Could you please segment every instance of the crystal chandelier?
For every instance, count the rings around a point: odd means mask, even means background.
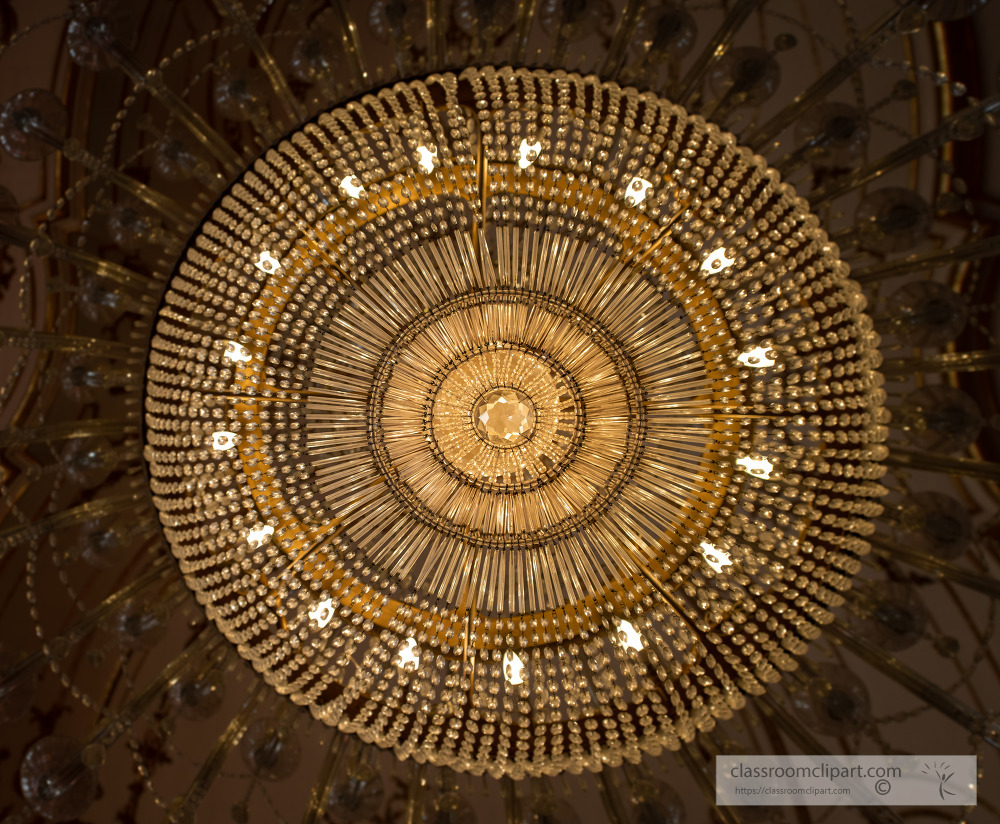
[[[91,0],[39,21],[13,17],[0,60],[31,66],[30,43],[55,30],[56,89],[12,88],[0,117],[12,192],[0,191],[10,276],[5,305],[4,508],[0,545],[7,570],[0,715],[17,747],[9,766],[21,796],[1,811],[11,818],[194,821],[196,815],[279,821],[669,821],[706,803],[723,822],[786,820],[779,809],[714,806],[714,755],[736,752],[897,752],[912,725],[932,722],[960,750],[996,759],[996,495],[992,336],[997,206],[961,176],[963,153],[985,144],[1000,98],[970,91],[978,66],[963,67],[951,43],[988,12],[979,2],[819,5],[808,14],[795,3],[406,2],[120,4]],[[891,810],[854,809],[877,821],[900,820]]]

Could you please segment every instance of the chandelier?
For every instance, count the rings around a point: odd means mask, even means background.
[[[43,20],[12,10],[0,60],[57,78],[12,89],[0,113],[2,241],[6,248],[3,523],[5,641],[0,649],[0,711],[19,797],[0,810],[12,820],[146,820],[490,822],[675,821],[700,803],[725,822],[785,820],[780,809],[714,806],[714,757],[725,753],[914,752],[910,731],[931,728],[942,746],[996,761],[997,464],[994,460],[996,205],[968,171],[1000,108],[954,46],[988,10],[977,2],[857,4],[606,2],[344,2],[125,4],[90,0]],[[845,809],[843,819],[901,820],[892,810]],[[51,67],[28,51],[48,35]],[[999,808],[981,784],[979,813]]]

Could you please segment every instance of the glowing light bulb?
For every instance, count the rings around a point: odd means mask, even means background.
[[[731,565],[732,561],[730,555],[724,551],[718,549],[713,545],[703,540],[699,547],[705,560],[714,571],[721,572],[723,567]]]
[[[279,266],[279,261],[268,251],[262,251],[254,265],[261,271],[270,274],[278,270]]]
[[[765,479],[769,478],[773,469],[773,465],[768,459],[756,459],[746,457],[737,459],[736,464],[741,467],[748,473]]]
[[[247,535],[247,541],[250,547],[255,550],[260,548],[270,541],[274,531],[274,527],[264,524],[250,530]]]
[[[524,169],[533,164],[540,154],[541,145],[540,141],[529,144],[527,139],[522,139],[519,149],[519,155],[518,164],[520,168]]]
[[[224,359],[234,363],[246,363],[251,361],[252,357],[250,353],[244,346],[237,342],[233,341],[225,341],[226,348],[223,354]]]
[[[228,431],[217,431],[212,434],[213,442],[213,449],[219,451],[227,450],[235,446],[236,433]]]
[[[360,197],[365,191],[363,186],[356,176],[349,175],[344,177],[340,183],[340,189],[347,197],[354,198]]]
[[[505,679],[512,685],[519,685],[525,683],[521,675],[525,667],[523,663],[517,654],[510,650],[507,650],[504,655],[503,662]]]
[[[626,202],[632,206],[637,206],[644,202],[647,196],[648,191],[653,187],[649,181],[635,176],[629,183],[626,191],[625,198]]]
[[[619,619],[617,626],[619,631],[619,639],[626,649],[642,650],[643,646],[642,638],[633,624],[627,620],[623,619]]]
[[[316,621],[320,628],[326,627],[332,619],[334,614],[332,601],[329,597],[321,601],[312,609],[308,613],[309,617]]]
[[[755,368],[762,368],[774,365],[775,361],[767,356],[767,352],[771,351],[764,347],[759,346],[740,354],[737,359],[739,363]]]
[[[701,268],[703,272],[714,273],[722,270],[732,265],[735,259],[734,257],[730,257],[724,247],[720,247],[705,258],[702,264]]]
[[[399,666],[404,667],[408,664],[412,664],[416,667],[419,663],[419,652],[417,652],[417,643],[414,638],[410,637],[406,639],[406,648],[399,652],[400,661]]]
[[[436,165],[436,159],[438,155],[437,147],[433,147],[429,148],[424,146],[417,146],[416,151],[420,156],[418,160],[418,166],[424,173],[429,174],[433,171]]]

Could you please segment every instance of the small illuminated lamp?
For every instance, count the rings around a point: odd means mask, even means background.
[[[398,666],[402,668],[409,664],[413,664],[415,667],[419,665],[419,654],[417,651],[417,641],[413,638],[409,636],[406,640],[406,646],[399,654],[400,661]]]
[[[617,626],[619,631],[619,638],[626,649],[642,650],[643,646],[642,638],[638,631],[630,621],[623,619],[619,619]]]
[[[711,273],[721,271],[734,263],[735,257],[730,257],[725,247],[720,247],[706,257],[703,262],[701,268],[702,272]]]
[[[324,628],[329,624],[333,617],[333,603],[330,598],[326,598],[316,604],[313,609],[309,610],[308,614],[310,618],[316,621],[320,628]]]
[[[213,433],[213,449],[217,451],[223,451],[235,447],[236,434],[229,431],[222,430]]]
[[[273,527],[267,524],[263,524],[250,530],[247,535],[247,541],[252,549],[258,549],[268,543],[274,531]]]
[[[721,572],[724,567],[732,564],[731,556],[723,550],[718,549],[713,545],[703,540],[699,547],[705,560],[712,568],[716,572]]]
[[[259,270],[268,274],[274,273],[279,267],[279,261],[268,251],[261,252],[255,265]]]
[[[249,351],[240,343],[233,341],[225,341],[226,348],[223,354],[224,359],[234,363],[247,363],[251,361],[252,357]]]
[[[533,164],[540,154],[541,146],[540,140],[529,144],[527,139],[522,139],[519,149],[519,155],[518,164],[521,169],[525,169],[529,166]]]
[[[424,173],[428,174],[432,173],[436,165],[436,161],[438,154],[437,147],[417,146],[416,151],[420,156],[418,160],[418,166]]]
[[[625,196],[626,203],[634,207],[639,206],[646,200],[647,194],[652,187],[652,183],[640,177],[634,177],[628,185]]]
[[[359,198],[365,191],[357,177],[352,175],[348,175],[343,178],[340,183],[340,189],[347,197],[354,198]]]
[[[518,655],[511,650],[504,652],[503,665],[504,675],[507,682],[513,685],[522,685],[524,681],[521,674],[525,668],[524,664]]]
[[[765,347],[759,346],[740,354],[737,358],[738,363],[755,368],[764,368],[774,365],[775,361],[768,356],[769,349]]]
[[[747,457],[737,459],[736,464],[742,468],[749,474],[765,479],[769,478],[773,469],[773,465],[768,459],[755,459]]]

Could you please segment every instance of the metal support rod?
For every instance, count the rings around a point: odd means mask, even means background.
[[[426,764],[420,764],[412,763],[406,814],[405,824],[417,824],[420,816],[420,809],[423,798],[425,778]]]
[[[102,746],[106,748],[112,746],[121,734],[133,726],[152,703],[175,684],[189,667],[199,662],[215,648],[220,646],[224,640],[224,636],[212,625],[208,625],[201,632],[198,637],[186,646],[182,653],[165,666],[161,673],[113,717],[94,732],[89,739],[89,744]]]
[[[978,350],[964,352],[944,353],[916,358],[897,358],[884,360],[879,370],[885,375],[911,375],[917,372],[973,372],[990,371],[1000,368],[1000,350]]]
[[[619,21],[606,57],[599,75],[606,79],[616,79],[623,63],[629,39],[634,32],[645,6],[645,0],[628,0],[625,8],[619,17]]]
[[[538,0],[528,0],[519,5],[519,15],[515,30],[515,35],[512,42],[510,62],[516,66],[521,65],[526,61],[527,44],[532,24],[535,16]]]
[[[885,461],[886,465],[897,468],[929,471],[963,476],[985,481],[1000,482],[1000,464],[968,458],[937,454],[893,446]]]
[[[47,642],[48,653],[44,647],[29,655],[5,671],[0,681],[0,696],[4,695],[19,681],[35,672],[48,660],[51,651],[68,649],[113,613],[153,586],[178,579],[179,575],[176,564],[170,559],[164,558],[144,575],[111,595],[102,602],[85,614],[63,633]]]
[[[599,774],[599,789],[606,814],[611,824],[628,824],[628,817],[622,805],[617,789],[609,779],[607,770],[602,770]]]
[[[365,90],[369,83],[369,76],[363,60],[359,34],[357,27],[347,7],[347,0],[331,0],[331,4],[336,12],[341,26],[342,34],[341,40],[344,51],[353,76],[354,85],[357,91]]]
[[[881,158],[854,171],[816,188],[808,196],[809,205],[814,209],[821,204],[834,199],[866,184],[884,175],[888,172],[919,158],[923,155],[935,150],[955,139],[955,128],[961,120],[971,117],[991,114],[1000,110],[1000,95],[983,102],[976,110],[965,109],[942,120],[938,126],[906,143]],[[969,113],[977,110],[978,115]]]
[[[28,229],[10,224],[0,223],[0,244],[13,245],[28,250],[37,257],[51,257],[65,261],[99,277],[105,278],[123,286],[150,293],[149,299],[152,304],[152,291],[159,292],[159,285],[149,278],[118,264],[112,263],[78,249],[56,243],[45,235]]]
[[[675,99],[680,105],[685,105],[689,97],[703,80],[711,65],[725,54],[737,32],[749,16],[762,4],[765,0],[738,0],[729,10],[725,18],[715,31],[713,38],[705,47],[682,81]]]
[[[804,112],[827,97],[830,93],[867,63],[873,54],[895,30],[899,16],[913,6],[919,4],[920,0],[907,0],[907,2],[892,10],[884,17],[863,37],[855,48],[842,58],[783,109],[743,141],[759,152],[785,129],[801,117]]]
[[[926,555],[896,544],[877,534],[866,536],[877,553],[903,562],[929,573],[938,578],[952,582],[961,586],[981,592],[993,598],[1000,598],[1000,581],[986,574],[966,569],[952,563]]]
[[[216,131],[175,92],[166,85],[159,71],[147,70],[140,66],[138,59],[121,41],[113,41],[105,47],[106,53],[133,82],[137,86],[145,89],[165,106],[172,116],[180,123],[204,146],[220,161],[230,177],[235,176],[243,166],[242,160],[237,152],[232,149],[227,141]]]
[[[23,541],[33,539],[45,533],[75,525],[90,519],[127,511],[134,511],[142,506],[148,499],[148,495],[141,493],[128,493],[123,495],[108,496],[55,513],[32,523],[4,530],[0,534],[0,560],[11,549]]]
[[[340,732],[334,731],[331,741],[323,760],[316,780],[311,788],[308,803],[302,819],[302,824],[317,824],[324,812],[327,801],[346,748],[344,736]]]
[[[135,419],[95,419],[45,424],[35,427],[20,429],[12,428],[0,431],[0,449],[17,445],[102,436],[136,435],[139,431],[138,415]]]
[[[986,239],[941,250],[883,262],[854,270],[851,276],[860,283],[866,284],[909,273],[978,260],[1000,254],[1000,234]]]
[[[858,636],[852,631],[835,622],[826,627],[824,631],[836,641],[894,681],[971,732],[982,737],[985,742],[1000,750],[1000,726],[974,710],[881,648]]]
[[[764,715],[776,721],[780,729],[806,753],[810,755],[832,755],[832,753],[807,730],[800,720],[787,710],[770,692],[769,692],[755,698],[757,709]],[[864,806],[860,808],[863,815],[875,824],[902,824],[902,818],[889,808],[869,806]]]
[[[129,344],[76,335],[65,335],[54,332],[6,327],[0,327],[0,346],[16,347],[28,350],[37,350],[67,352],[119,359],[145,359],[145,351],[140,347]]]
[[[426,18],[426,25],[427,47],[431,65],[438,66],[443,65],[445,56],[445,43],[444,32],[447,18],[442,12],[440,0],[426,0],[425,12]]]
[[[220,5],[236,24],[256,57],[260,68],[267,78],[279,102],[289,117],[291,126],[295,127],[304,122],[308,116],[307,112],[292,92],[283,73],[258,33],[254,22],[248,14],[241,0],[218,0]]]
[[[686,742],[682,742],[680,752],[681,758],[685,765],[724,824],[741,824],[741,820],[738,816],[733,807],[725,805],[720,806],[715,803],[716,792],[714,780],[707,773],[700,757],[696,756],[692,746]]]
[[[188,824],[192,821],[195,811],[221,770],[228,755],[237,745],[245,732],[248,721],[269,692],[263,681],[257,679],[238,713],[230,722],[211,751],[202,762],[201,767],[184,796],[176,799],[168,811],[163,824]]]

